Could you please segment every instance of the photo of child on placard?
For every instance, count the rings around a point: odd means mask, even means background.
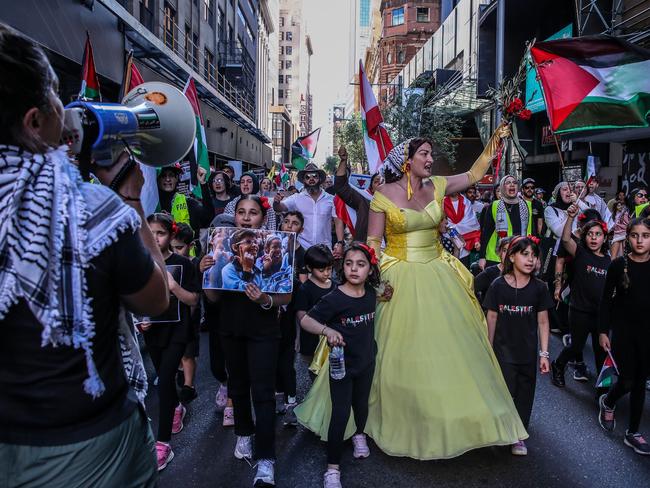
[[[208,229],[208,253],[215,259],[215,264],[204,273],[203,282],[203,289],[244,290],[247,283],[254,283],[265,293],[292,293],[293,254],[295,247],[295,233],[244,228],[217,227]]]
[[[139,316],[133,314],[133,321],[135,325],[142,323],[180,322],[180,305],[177,297],[170,292],[170,305],[165,313],[155,317]],[[183,269],[182,265],[166,265],[166,269],[172,276],[177,283],[182,283]]]

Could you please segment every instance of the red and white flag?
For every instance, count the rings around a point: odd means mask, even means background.
[[[359,77],[361,112],[364,136],[364,142],[370,174],[374,174],[378,169],[385,159],[393,146],[392,142],[383,122],[383,118],[380,111],[371,86],[364,71],[362,62],[359,60]]]

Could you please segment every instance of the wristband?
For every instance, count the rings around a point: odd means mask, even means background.
[[[266,295],[269,297],[269,301],[268,304],[260,304],[261,308],[265,310],[270,310],[273,306],[273,299],[271,295]]]
[[[539,356],[540,358],[544,358],[549,359],[550,357],[550,355],[548,351],[539,351]]]
[[[324,335],[324,333],[327,328],[327,326],[323,326],[323,329],[322,329],[320,334],[318,335]]]

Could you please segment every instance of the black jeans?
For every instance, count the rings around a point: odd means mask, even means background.
[[[222,384],[226,384],[228,377],[226,369],[226,360],[221,337],[219,333],[219,304],[206,303],[205,314],[205,319],[207,324],[209,336],[209,343],[210,365],[211,371],[214,377]]]
[[[279,343],[278,339],[253,340],[244,337],[222,336],[226,359],[226,365],[228,372],[228,393],[233,402],[235,422],[235,434],[241,436],[249,436],[255,434],[255,459],[275,459],[275,399],[274,394]],[[255,411],[256,422],[252,422],[251,397]]]
[[[529,424],[533,405],[536,385],[537,366],[537,362],[533,362],[526,364],[516,364],[499,361],[502,373],[518,413],[525,428],[527,429]]]
[[[368,415],[368,401],[374,373],[375,364],[374,362],[363,371],[354,375],[347,374],[342,380],[335,380],[329,377],[332,412],[328,431],[327,446],[327,463],[338,465],[342,456],[343,440],[351,409],[352,409],[356,426],[356,434],[363,433]],[[322,370],[320,374],[329,374],[329,370]]]
[[[631,376],[628,377],[621,375],[611,389],[603,402],[612,409],[620,399],[629,392],[630,394],[630,413],[628,431],[632,434],[638,432],[643,411],[646,393],[645,391],[646,377],[642,367],[637,367]]]
[[[600,347],[597,328],[598,316],[598,312],[589,313],[570,308],[569,311],[569,318],[571,338],[571,345],[563,349],[556,360],[556,364],[562,368],[572,359],[579,362],[583,361],[583,350],[588,336],[591,335],[591,340],[595,361],[595,373],[599,373],[606,357],[606,352]]]
[[[278,362],[276,384],[276,391],[284,393],[285,402],[288,403],[288,397],[296,397],[296,381],[295,358],[296,326],[295,313],[287,313],[283,312],[280,318],[281,334],[282,334],[279,346]]]
[[[171,439],[171,434],[174,412],[179,403],[176,387],[175,378],[180,362],[185,350],[186,344],[178,343],[170,343],[165,347],[151,346],[147,346],[151,358],[157,373],[158,377],[159,415],[157,440],[161,442],[169,442]]]

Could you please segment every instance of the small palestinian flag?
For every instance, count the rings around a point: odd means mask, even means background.
[[[290,179],[290,176],[288,171],[284,163],[282,163],[279,174],[276,175],[275,178],[276,185],[280,188],[286,189],[288,183]]]
[[[545,41],[535,44],[530,52],[540,78],[551,128],[557,133],[602,129],[649,127],[650,99],[650,52],[618,38],[606,36],[593,36]]]
[[[97,73],[95,67],[92,45],[90,40],[89,33],[86,32],[87,36],[84,51],[82,65],[82,83],[78,98],[84,100],[97,100],[101,101],[100,87]]]
[[[321,128],[318,128],[306,136],[300,137],[292,144],[292,164],[295,169],[303,170],[306,165],[315,155]]]
[[[613,377],[619,374],[618,369],[610,351],[608,351],[608,354],[603,364],[603,366],[596,382],[596,388],[608,388],[612,386],[613,382]]]

